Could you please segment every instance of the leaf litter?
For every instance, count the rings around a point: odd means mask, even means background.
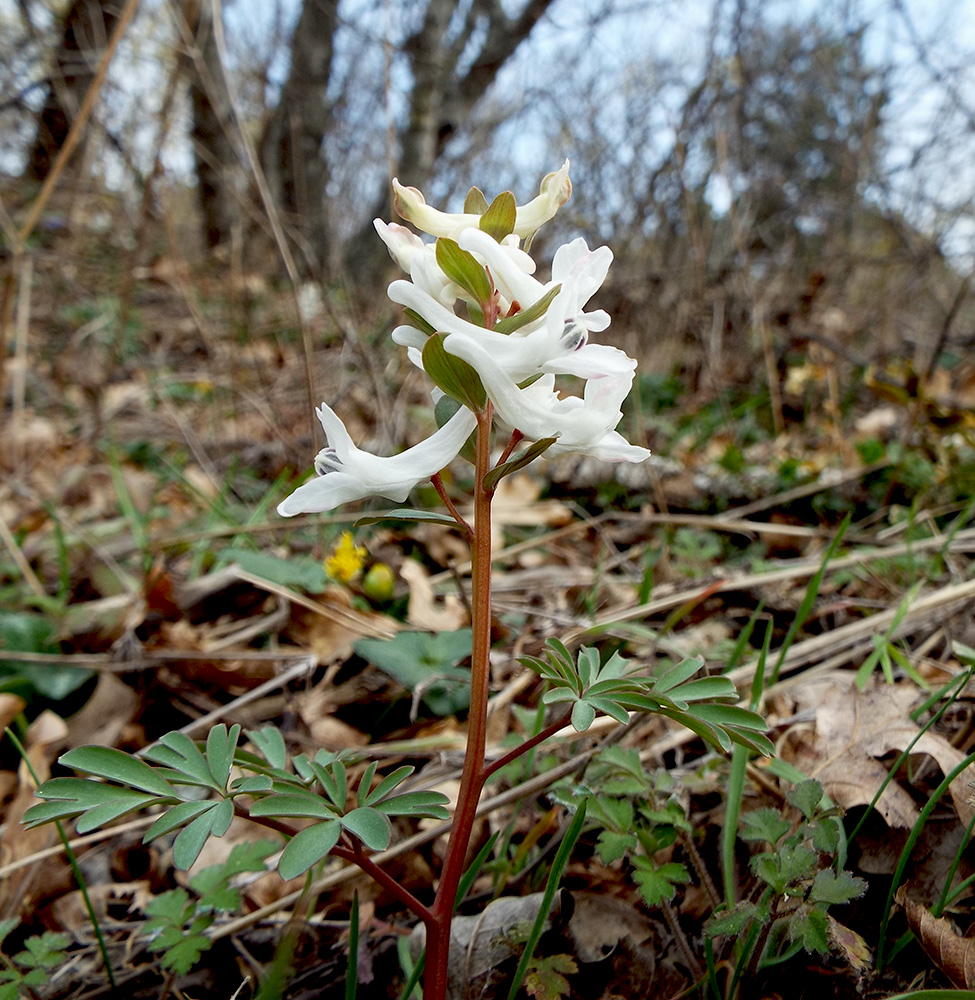
[[[971,682],[953,691],[951,707],[926,728],[945,701],[930,700],[971,666],[974,530],[967,500],[944,475],[909,490],[897,479],[897,456],[837,458],[835,428],[811,420],[732,455],[734,433],[701,446],[683,431],[638,474],[589,462],[541,461],[503,482],[497,509],[493,754],[534,724],[523,706],[538,682],[517,663],[554,634],[571,646],[598,638],[660,670],[672,656],[701,655],[712,674],[726,671],[747,697],[760,667],[767,683],[755,687],[777,739],[777,765],[749,764],[742,807],[773,809],[791,823],[790,784],[808,776],[862,833],[848,846],[846,866],[869,883],[867,893],[828,916],[829,959],[800,951],[777,966],[752,970],[753,987],[773,992],[813,969],[814,996],[878,995],[914,980],[971,987],[969,950],[956,931],[973,927],[965,832],[975,813],[967,770],[953,777],[931,815],[924,806],[972,745]],[[202,356],[191,338],[172,334],[152,367],[131,359],[103,398],[77,391],[77,418],[39,403],[3,430],[0,518],[7,613],[50,626],[35,635],[17,618],[0,627],[1,706],[41,779],[68,748],[91,742],[137,752],[172,728],[200,738],[216,722],[278,725],[294,750],[366,746],[385,766],[414,765],[423,787],[449,787],[460,771],[464,708],[447,679],[458,669],[453,651],[424,678],[391,671],[362,650],[419,631],[458,633],[468,625],[467,551],[455,532],[437,525],[368,524],[355,533],[369,565],[388,565],[395,585],[391,597],[373,603],[357,580],[330,582],[322,564],[356,514],[280,521],[269,512],[308,453],[302,368],[293,345],[230,345],[211,329]],[[704,924],[721,900],[719,847],[730,769],[692,734],[654,718],[634,725],[599,724],[582,738],[569,727],[535,753],[534,770],[496,774],[481,805],[482,841],[492,829],[502,837],[464,907],[483,932],[494,895],[531,902],[557,844],[566,798],[539,795],[552,779],[578,783],[609,745],[635,751],[646,768],[671,777],[691,834],[653,819],[643,876],[678,864],[690,873],[659,906],[648,906],[634,878],[635,861],[597,857],[597,827],[585,831],[564,877],[564,905],[544,939],[531,987],[533,996],[676,995],[705,974]],[[175,874],[167,852],[140,844],[148,821],[137,817],[103,833],[71,837],[117,971],[135,997],[171,988],[207,994],[254,977],[271,960],[284,922],[302,913],[306,943],[294,962],[294,996],[342,983],[343,939],[354,887],[364,900],[361,948],[374,972],[360,996],[396,996],[396,942],[410,930],[396,901],[338,862],[316,883],[321,915],[305,913],[296,887],[255,871],[240,884],[241,909],[216,912],[201,933],[213,945],[173,979],[146,936],[146,918],[167,892],[194,894],[193,877]],[[97,996],[106,978],[63,850],[50,827],[26,831],[17,821],[32,800],[33,779],[6,743],[1,770],[0,916],[14,920],[3,950],[61,964],[38,996]],[[403,445],[412,398],[409,378],[385,425],[355,345],[322,348],[316,367],[363,437]],[[437,876],[446,825],[397,819],[393,845],[375,858],[415,893]],[[844,509],[856,517],[788,648],[782,646]],[[235,819],[224,838],[209,840],[198,867],[219,866],[267,832]],[[850,420],[852,440],[881,434],[897,413],[879,412],[863,386]],[[890,943],[911,927],[919,940],[881,971],[874,966],[881,917]],[[756,898],[747,842],[738,839],[733,864],[739,900]],[[920,825],[893,909],[883,902],[905,838]],[[70,378],[72,343],[57,365],[39,364],[35,377],[55,389]],[[507,959],[489,939],[478,973],[490,978]],[[790,484],[780,471],[798,454],[806,481]],[[505,919],[492,935],[510,938],[523,918]],[[689,390],[680,405],[692,420],[702,401]],[[172,317],[146,310],[143,323],[165,329]],[[730,962],[730,943],[717,938],[714,959]],[[928,448],[933,430],[920,426],[917,451]],[[856,670],[875,663],[867,684],[855,684]],[[948,925],[939,901],[954,888]],[[737,653],[735,642],[751,621],[751,638]]]

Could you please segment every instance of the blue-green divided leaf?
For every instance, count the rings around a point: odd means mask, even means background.
[[[449,801],[442,793],[430,791],[415,791],[393,796],[372,804],[372,808],[387,815],[407,815],[417,817],[426,817],[445,821],[451,817],[446,807]]]
[[[654,679],[653,689],[654,693],[666,693],[684,683],[701,670],[704,664],[703,658],[696,657],[685,660],[669,668]]]
[[[403,765],[384,777],[374,789],[367,790],[361,798],[360,805],[374,805],[388,795],[414,772],[415,768],[409,765]],[[358,784],[361,791],[364,778]]]
[[[143,838],[143,843],[148,843],[180,827],[185,826],[210,809],[214,803],[210,801],[189,801],[180,803],[160,816],[146,832]]]
[[[498,195],[481,215],[478,225],[480,230],[491,236],[499,243],[514,231],[517,213],[516,201],[512,192],[504,191]]]
[[[327,805],[323,799],[310,793],[285,793],[268,795],[254,802],[250,808],[250,815],[254,817],[303,817],[330,820],[336,817],[336,811]]]
[[[179,798],[173,786],[143,760],[113,748],[102,746],[83,746],[71,750],[59,757],[59,762],[81,772],[108,779],[158,796]]]
[[[247,734],[250,740],[273,769],[283,770],[287,765],[287,753],[284,739],[280,731],[275,726],[267,726],[260,730],[250,730]]]
[[[47,616],[31,612],[0,612],[0,691],[11,691],[30,699],[34,692],[55,701],[62,700],[92,677],[92,671],[51,663],[31,663],[3,658],[3,650],[24,652],[59,653],[54,624]]]
[[[437,265],[445,275],[471,295],[483,307],[490,301],[493,290],[484,267],[472,254],[464,250],[452,239],[445,237],[437,238],[435,246],[435,253]]]
[[[368,807],[361,807],[352,810],[340,818],[341,825],[352,833],[368,847],[373,850],[384,850],[389,844],[392,833],[392,829],[389,819],[383,813],[376,809]]]
[[[210,773],[216,783],[221,789],[225,789],[229,780],[234,755],[241,730],[240,726],[235,724],[228,730],[224,723],[213,727],[208,734],[206,742],[206,759]]]
[[[718,726],[728,726],[760,732],[767,732],[768,728],[767,722],[758,714],[750,710],[738,706],[721,704],[702,704],[695,705],[692,711],[697,718]]]
[[[173,854],[174,865],[179,869],[186,870],[194,863],[207,840],[211,835],[221,837],[227,832],[233,817],[233,804],[228,798],[217,802],[212,803],[210,809],[196,818],[183,828],[174,841]]]
[[[738,692],[731,680],[727,676],[700,677],[666,691],[667,696],[673,700],[688,703],[713,699],[738,699]],[[659,689],[655,687],[652,693],[659,694]]]
[[[550,289],[539,299],[529,307],[510,316],[499,319],[494,326],[494,331],[503,334],[509,334],[543,317],[551,303],[561,290],[562,284],[557,284]]]
[[[22,819],[26,827],[31,828],[53,821],[78,816],[77,830],[82,833],[89,832],[109,822],[159,801],[159,796],[94,780],[79,778],[54,778],[43,784],[35,794],[45,800],[29,808]]]
[[[389,520],[396,520],[419,523],[434,523],[454,527],[458,526],[457,520],[440,512],[406,508],[397,508],[387,511],[366,515],[357,519],[354,523],[354,527],[369,525]]]
[[[584,701],[576,701],[572,708],[571,717],[571,723],[574,729],[578,732],[585,732],[592,724],[595,718],[596,710],[588,703]]]
[[[273,784],[271,777],[267,775],[256,775],[249,777],[235,779],[231,784],[231,790],[236,794],[251,794],[268,792],[272,790]]]
[[[336,844],[341,834],[341,826],[338,820],[316,824],[297,833],[285,847],[278,864],[278,870],[281,877],[286,880],[302,875],[327,855]]]
[[[464,360],[447,353],[443,345],[447,334],[439,333],[428,338],[422,350],[422,360],[423,368],[438,387],[446,394],[474,411],[481,411],[486,403],[487,395],[479,376],[474,368]]]
[[[587,695],[586,700],[592,707],[622,724],[626,724],[629,720],[629,715],[627,711],[621,707],[618,703],[607,697],[595,696]]]
[[[366,800],[369,794],[376,770],[378,765],[376,761],[369,761],[365,770],[357,783],[356,794],[356,804],[361,807],[367,804]]]
[[[216,785],[205,758],[195,742],[182,732],[170,732],[144,751],[145,758],[179,772],[180,777],[173,780],[223,791],[222,787]]]

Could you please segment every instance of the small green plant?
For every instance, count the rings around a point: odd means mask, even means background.
[[[198,962],[203,952],[209,949],[212,943],[206,932],[221,912],[236,912],[241,907],[241,892],[233,881],[238,876],[248,873],[267,871],[265,859],[279,849],[279,842],[264,840],[258,842],[237,844],[223,863],[203,869],[190,879],[189,886],[197,895],[196,900],[182,887],[158,895],[146,905],[145,912],[148,918],[143,930],[151,936],[150,951],[162,952],[161,963],[164,968],[177,974],[185,974]]]
[[[801,949],[811,953],[827,954],[830,950],[829,907],[849,902],[865,892],[866,883],[843,868],[845,853],[845,835],[838,810],[824,798],[822,787],[816,780],[806,780],[793,787],[786,796],[788,804],[798,812],[798,820],[789,819],[773,808],[761,808],[741,816],[741,838],[747,842],[766,845],[766,849],[752,855],[749,868],[763,886],[757,899],[738,903],[732,910],[716,914],[707,926],[709,955],[713,957],[713,941],[724,936],[734,956],[734,974],[726,996],[734,996],[736,985],[745,974],[785,961]]]
[[[26,938],[23,950],[8,958],[2,947],[4,941],[19,923],[16,919],[0,920],[0,958],[5,966],[0,969],[0,1000],[18,1000],[28,992],[49,982],[52,974],[64,964],[66,951],[70,943],[68,934],[48,932]]]
[[[544,179],[538,197],[519,208],[511,191],[489,201],[474,187],[458,215],[430,208],[418,191],[394,183],[395,208],[406,221],[436,238],[429,244],[403,226],[376,221],[377,230],[393,257],[411,277],[389,285],[390,298],[405,308],[405,324],[393,336],[432,381],[438,393],[433,415],[438,427],[427,439],[394,456],[382,457],[358,449],[338,414],[325,403],[316,411],[329,443],[315,458],[316,474],[277,506],[282,516],[322,512],[376,495],[402,504],[416,486],[430,481],[444,506],[439,512],[401,508],[360,519],[360,526],[386,517],[405,523],[441,524],[459,532],[471,548],[470,630],[431,636],[405,633],[386,643],[361,641],[356,650],[403,681],[438,714],[467,710],[467,745],[453,817],[443,794],[405,785],[414,769],[406,765],[381,776],[377,765],[349,752],[289,755],[282,734],[274,728],[248,732],[249,744],[240,746],[241,727],[216,725],[199,744],[180,732],[169,733],[137,757],[97,745],[69,750],[60,761],[85,777],[53,777],[37,790],[41,801],[24,815],[28,826],[72,818],[84,834],[137,811],[158,811],[145,840],[173,836],[173,860],[179,869],[193,865],[209,837],[225,835],[236,813],[266,826],[284,839],[277,870],[286,880],[305,874],[309,882],[329,857],[356,864],[421,921],[425,928],[424,1000],[446,1000],[452,917],[465,886],[465,865],[482,791],[491,777],[569,725],[584,733],[600,713],[625,724],[633,711],[660,714],[687,727],[717,748],[773,753],[761,716],[734,704],[739,695],[729,678],[701,676],[703,661],[689,658],[652,675],[649,665],[584,647],[575,653],[553,638],[541,656],[522,660],[546,682],[541,704],[556,709],[530,737],[492,761],[486,755],[491,672],[492,502],[500,482],[541,455],[578,454],[612,462],[645,462],[650,452],[619,434],[623,405],[635,377],[636,361],[615,347],[589,343],[590,334],[607,328],[609,316],[586,306],[606,276],[613,254],[577,239],[556,251],[549,283],[537,281],[519,245],[550,219],[571,194],[567,163]],[[451,831],[433,900],[429,906],[393,878],[371,857],[392,843],[392,817],[451,819]],[[185,965],[199,952],[209,913],[178,892],[158,904],[153,920],[164,955],[190,941],[171,959]],[[463,516],[440,475],[457,457],[472,462],[472,519]],[[545,891],[545,913],[587,813],[583,796],[556,855]],[[512,987],[513,1000],[543,929],[535,922]],[[552,967],[536,989],[559,992],[561,973]],[[701,536],[688,536],[689,558],[705,559]],[[137,540],[144,526],[131,502],[127,509]],[[321,575],[317,567],[297,566],[298,582]],[[582,395],[563,395],[563,382],[577,378]],[[661,875],[659,869],[637,867],[644,884]],[[455,665],[470,656],[470,670]]]

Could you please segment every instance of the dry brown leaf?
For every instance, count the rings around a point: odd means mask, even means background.
[[[295,694],[295,705],[298,714],[309,730],[311,736],[316,745],[332,750],[364,745],[368,744],[368,737],[360,731],[335,716],[334,711],[336,704],[333,696],[334,686],[329,679],[308,690]]]
[[[26,702],[20,697],[7,691],[0,694],[0,729],[10,726],[14,721],[23,711],[26,706]]]
[[[115,747],[125,727],[131,722],[139,708],[139,697],[133,689],[112,673],[100,673],[94,692],[82,708],[68,720],[68,741],[72,747],[84,744],[96,744]]]
[[[49,824],[29,830],[21,825],[22,818],[27,809],[37,801],[34,796],[35,785],[31,773],[31,768],[41,783],[50,777],[50,763],[66,739],[68,730],[64,720],[49,710],[44,710],[29,727],[25,735],[24,745],[30,768],[22,761],[18,771],[19,786],[15,797],[6,810],[3,832],[0,838],[0,864],[4,865],[26,858],[51,845],[58,838],[53,825]],[[0,882],[0,916],[11,916],[8,907],[19,908],[24,905],[26,896],[32,895],[40,868],[36,865],[18,870]]]
[[[894,899],[904,907],[910,929],[918,939],[926,953],[951,981],[953,985],[961,989],[975,989],[975,939],[962,938],[947,919],[934,917],[924,906],[910,899],[903,885],[898,890]]]
[[[859,692],[849,674],[835,674],[828,678],[801,686],[797,691],[798,710],[808,706],[815,711],[815,734],[796,740],[796,764],[810,776],[819,780],[827,794],[845,809],[871,803],[889,771],[876,759],[894,751],[903,751],[918,735],[921,729],[908,716],[917,698],[917,689],[909,685],[890,685],[877,681],[866,692]],[[918,806],[908,792],[895,782],[890,782],[877,803],[878,810],[890,826],[911,827],[918,817]],[[940,736],[929,731],[918,738],[910,753],[931,755],[946,776],[964,756]],[[961,823],[967,826],[975,811],[970,799],[969,778],[960,774],[951,784],[949,790]]]
[[[859,975],[864,975],[872,966],[872,960],[870,950],[864,938],[854,931],[837,921],[831,914],[827,914],[829,940],[835,948],[843,954],[851,968]]]
[[[545,527],[558,527],[570,523],[575,515],[565,504],[555,500],[539,501],[543,481],[528,473],[517,473],[502,480],[495,493],[492,505],[492,548],[499,551],[504,545],[503,531],[505,526]],[[463,512],[468,521],[472,523],[473,511],[469,508]]]
[[[469,616],[466,608],[457,595],[448,593],[441,599],[437,599],[428,575],[420,563],[412,559],[406,559],[400,569],[400,575],[408,583],[410,594],[408,604],[407,619],[410,625],[418,629],[436,632],[457,630],[469,624]]]

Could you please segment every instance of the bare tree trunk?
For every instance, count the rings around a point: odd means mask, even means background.
[[[212,9],[208,0],[179,0],[179,10],[182,20],[181,27],[193,66],[189,89],[192,119],[191,136],[194,152],[199,202],[206,245],[212,249],[229,242],[234,219],[240,213],[234,191],[234,176],[238,169],[239,161],[232,131],[232,111],[213,28]]]
[[[37,117],[35,137],[24,174],[25,179],[44,181],[70,130],[73,119],[93,78],[100,56],[119,17],[115,5],[108,0],[72,0],[63,17],[60,42],[53,54],[46,99]]]
[[[286,225],[297,238],[311,270],[320,270],[327,259],[328,249],[323,207],[330,168],[321,146],[332,124],[332,110],[327,91],[332,65],[335,32],[338,26],[338,0],[304,0],[291,45],[291,66],[278,103],[268,122],[261,144],[260,159],[273,197],[282,211]]]
[[[504,63],[513,55],[554,0],[528,0],[519,14],[507,16],[498,0],[472,0],[460,30],[448,33],[458,0],[428,0],[421,27],[403,44],[413,77],[408,116],[396,139],[399,147],[398,176],[404,184],[420,187],[430,179],[451,135],[464,124],[496,78]],[[379,276],[385,264],[385,250],[373,237],[371,218],[385,213],[389,198],[386,186],[378,195],[368,222],[350,242],[345,265],[367,279]],[[479,44],[476,56],[470,61],[470,44]]]

